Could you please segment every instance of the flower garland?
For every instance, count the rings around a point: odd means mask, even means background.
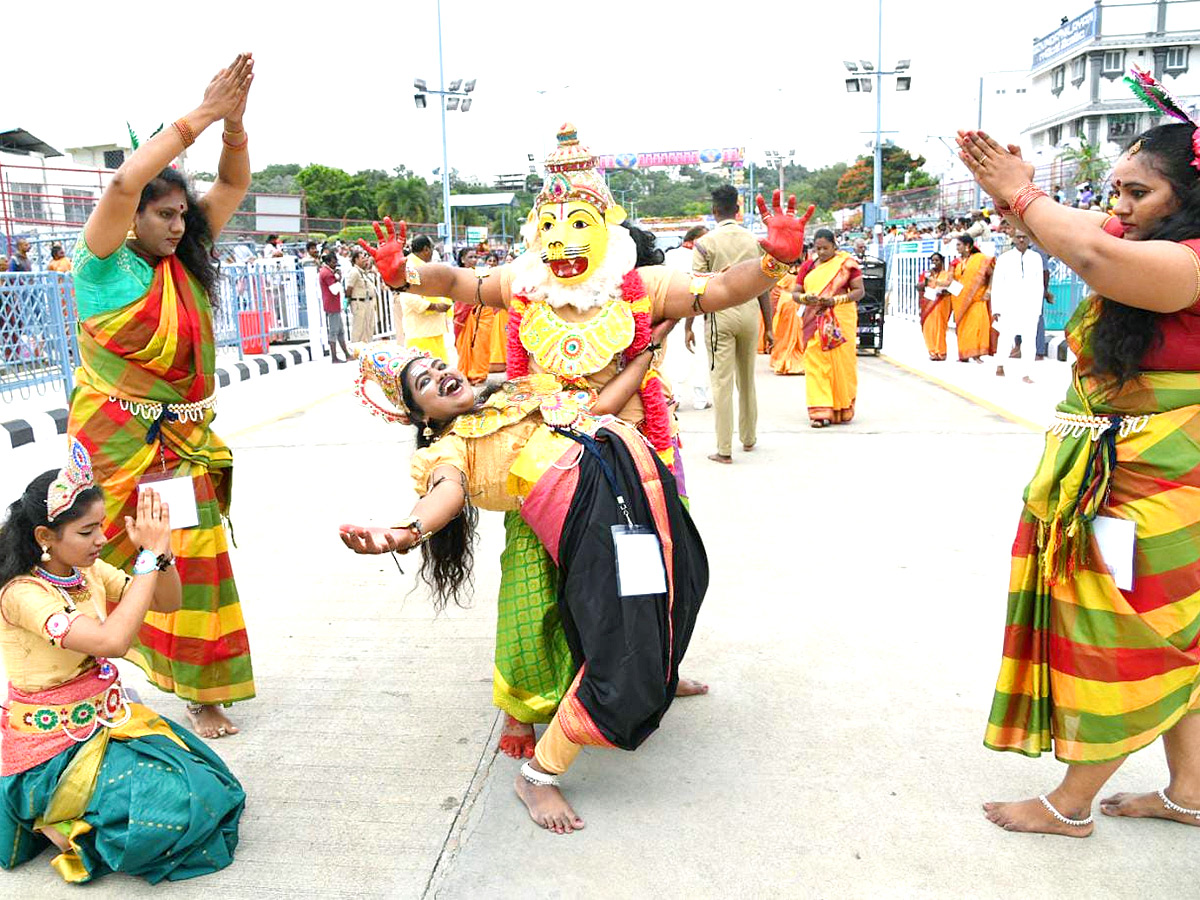
[[[644,412],[644,418],[640,428],[656,451],[665,451],[671,447],[669,414],[663,385],[656,371],[650,368],[643,381],[640,391]],[[621,284],[622,299],[632,306],[634,323],[634,338],[623,354],[624,363],[628,363],[649,346],[651,337],[651,311],[644,282],[634,268],[624,275]],[[530,356],[520,339],[520,328],[524,313],[529,304],[529,299],[515,295],[509,306],[508,331],[507,339],[508,347],[506,373],[509,379],[523,377],[529,374]]]

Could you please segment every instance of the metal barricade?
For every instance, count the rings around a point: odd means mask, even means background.
[[[0,273],[0,397],[11,398],[16,392],[27,398],[33,390],[44,394],[47,388],[62,386],[64,397],[69,398],[73,385],[73,370],[79,358],[78,345],[75,330],[77,319],[71,277],[57,272],[21,273]]]

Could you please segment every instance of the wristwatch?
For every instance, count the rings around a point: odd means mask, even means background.
[[[424,530],[421,519],[415,516],[410,516],[402,520],[392,526],[393,529],[405,529],[413,531],[417,538],[416,545],[419,545],[427,541],[433,534]]]

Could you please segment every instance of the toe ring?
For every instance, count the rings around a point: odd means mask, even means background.
[[[1040,795],[1038,798],[1041,803],[1054,818],[1063,824],[1073,827],[1084,827],[1090,825],[1094,822],[1094,817],[1090,815],[1084,819],[1072,819],[1067,817],[1062,814],[1053,806],[1045,795]]]

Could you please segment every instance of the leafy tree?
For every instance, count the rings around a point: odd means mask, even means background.
[[[882,154],[883,158],[882,189],[886,191],[902,190],[908,187],[938,183],[920,168],[926,163],[923,156],[912,156],[908,151],[896,146],[884,146]],[[837,200],[840,205],[847,206],[871,200],[873,196],[874,162],[873,155],[863,155],[842,174],[837,183]],[[920,176],[921,184],[910,184],[911,180]]]
[[[1109,163],[1101,154],[1101,149],[1099,145],[1081,140],[1078,146],[1069,147],[1061,153],[1060,158],[1074,168],[1074,180],[1076,184],[1091,182],[1094,186],[1102,183],[1109,171]]]

